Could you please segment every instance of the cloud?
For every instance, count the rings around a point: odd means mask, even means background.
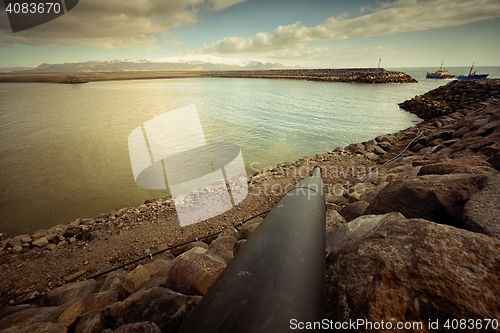
[[[368,6],[361,9],[362,14],[370,10],[370,13],[353,18],[349,18],[347,14],[329,18],[320,24],[312,27],[307,27],[301,22],[278,27],[271,33],[261,32],[250,38],[228,37],[211,44],[204,44],[198,52],[205,53],[235,53],[268,52],[274,50],[302,47],[329,40],[344,40],[354,36],[371,36],[395,34],[412,31],[425,30],[453,26],[500,17],[500,5],[498,0],[461,0],[457,1],[441,0],[399,0],[392,2],[378,2],[378,7],[374,9]]]
[[[0,46],[8,46],[16,43],[28,45],[43,45],[48,44],[71,45],[86,45],[110,48],[151,46],[159,41],[161,35],[173,28],[197,23],[198,14],[202,11],[220,11],[246,0],[177,0],[173,1],[157,0],[138,0],[134,1],[112,0],[87,0],[79,2],[77,6],[65,15],[38,27],[13,34],[11,30],[5,10],[0,12]]]

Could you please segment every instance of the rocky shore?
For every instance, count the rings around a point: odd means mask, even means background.
[[[138,207],[125,208],[34,233],[2,240],[0,246],[0,303],[0,332],[175,332],[231,259],[258,226],[263,216],[257,217],[236,228],[231,225],[273,207],[291,186],[307,176],[314,165],[322,166],[327,202],[325,300],[326,318],[335,322],[363,319],[371,322],[412,323],[415,331],[496,332],[500,326],[500,102],[498,96],[500,79],[477,81],[455,81],[403,103],[403,107],[427,120],[411,128],[289,163],[285,163],[251,176],[249,183],[249,195],[240,206],[208,221],[181,229],[177,227],[173,203],[165,199],[153,199]],[[97,273],[190,239],[195,241],[93,279]],[[219,235],[200,241],[201,236],[220,231]],[[359,331],[381,331],[363,326]],[[445,103],[449,107],[443,115],[440,111]]]
[[[381,68],[357,68],[355,69],[300,69],[278,70],[245,70],[223,71],[196,71],[174,72],[103,72],[43,74],[30,74],[16,73],[0,74],[0,82],[21,82],[44,83],[68,83],[73,84],[100,81],[123,80],[155,79],[212,77],[235,78],[256,78],[279,79],[288,79],[333,82],[368,83],[413,83],[417,81],[405,72],[387,71]]]

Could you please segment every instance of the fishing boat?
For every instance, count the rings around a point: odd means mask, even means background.
[[[469,75],[464,75],[458,76],[459,81],[460,80],[477,79],[482,79],[486,78],[489,74],[477,74],[476,71],[473,71],[474,66],[474,62],[468,74]]]
[[[456,76],[448,74],[448,71],[444,71],[443,68],[443,60],[440,67],[440,68],[434,72],[427,72],[426,77],[426,78],[431,79],[452,79],[456,78]]]

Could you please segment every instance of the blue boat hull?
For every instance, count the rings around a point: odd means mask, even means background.
[[[458,79],[461,80],[478,79],[482,79],[486,78],[489,74],[476,74],[474,75],[466,75],[458,76]]]

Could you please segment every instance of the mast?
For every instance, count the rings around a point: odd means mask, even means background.
[[[469,72],[469,76],[471,76],[472,72],[475,62],[474,61],[471,67]]]

